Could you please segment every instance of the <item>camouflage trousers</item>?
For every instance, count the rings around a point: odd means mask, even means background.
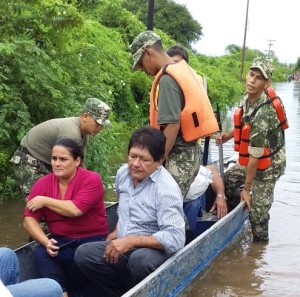
[[[30,192],[32,187],[36,180],[45,175],[51,172],[50,166],[35,158],[28,154],[26,154],[17,150],[14,155],[10,160],[14,165],[14,172],[15,178],[18,184],[25,199],[26,199]]]
[[[195,146],[188,147],[184,150],[179,153],[171,152],[166,159],[165,167],[177,182],[181,190],[183,197],[186,195],[199,170],[200,166],[200,152],[198,144],[193,145]]]
[[[253,237],[254,241],[267,241],[269,235],[268,229],[270,216],[269,211],[273,202],[274,198],[274,191],[276,180],[260,180],[254,179],[252,184],[251,191],[251,210],[249,214],[249,217],[252,229]],[[241,166],[237,164],[224,173],[224,180],[226,191],[226,196],[228,199],[229,208],[230,210],[236,206],[240,201],[240,191],[244,183],[246,175],[246,168]]]

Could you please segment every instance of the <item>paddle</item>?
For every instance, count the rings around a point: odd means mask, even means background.
[[[223,150],[223,146],[221,142],[218,147],[219,155],[219,164],[220,174],[223,180],[224,180],[224,165]],[[220,112],[218,103],[217,102],[216,118],[218,123],[219,129],[219,136],[221,136],[222,130],[222,125],[220,116]]]

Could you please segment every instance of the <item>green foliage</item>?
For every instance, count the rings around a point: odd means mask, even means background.
[[[189,48],[191,44],[196,42],[201,39],[202,33],[202,27],[197,21],[193,19],[191,15],[185,6],[178,4],[171,0],[155,0],[154,5],[154,27],[159,29],[163,31],[173,39],[177,42]],[[144,0],[139,2],[138,6],[136,0],[125,0],[121,3],[125,8],[133,13],[137,16],[140,21],[147,25],[148,21],[148,1]]]
[[[126,162],[127,157],[127,148],[128,140],[133,129],[133,128],[122,122],[118,123],[114,123],[113,132],[110,127],[102,130],[99,136],[91,138],[89,142],[87,150],[86,167],[90,169],[101,173],[105,186],[110,188],[114,180],[112,177],[115,176],[117,170],[121,163]]]
[[[228,45],[225,49],[225,52],[228,54],[240,54],[242,52],[242,48],[240,46],[233,44]]]
[[[208,95],[212,104],[213,108],[216,109],[217,105],[224,110],[228,109],[235,105],[243,91],[244,85],[240,83],[238,79],[239,62],[226,56],[222,57],[209,57],[202,55],[190,55],[190,64],[202,77],[206,79],[207,85]]]
[[[125,44],[129,44],[134,37],[139,33],[146,29],[143,23],[139,21],[137,17],[133,14],[121,6],[122,0],[106,0],[104,1],[97,1],[99,2],[97,6],[94,6],[94,10],[88,9],[85,10],[89,17],[91,17],[104,26],[108,28],[114,29],[119,32],[122,39]]]
[[[11,165],[9,161],[10,157],[8,153],[4,151],[0,150],[0,206],[4,200],[5,201],[18,198],[19,197],[18,193],[19,189],[17,187],[16,182],[12,176],[12,171],[10,167]]]
[[[300,56],[297,60],[296,64],[293,70],[294,70],[294,72],[300,71]]]
[[[112,178],[120,164],[126,160],[126,149],[129,136],[132,131],[148,122],[149,96],[152,79],[142,72],[131,72],[132,62],[129,46],[135,36],[146,28],[147,18],[147,0],[136,1],[132,0],[26,0],[7,0],[0,3],[0,110],[0,197],[12,199],[18,195],[9,160],[24,135],[32,126],[51,118],[79,115],[86,99],[90,97],[99,97],[112,107],[111,119],[113,128],[103,130],[99,136],[91,138],[87,150],[86,166],[101,173],[107,187],[113,182]],[[214,107],[218,104],[223,110],[234,105],[244,91],[244,84],[239,81],[241,62],[241,49],[235,45],[229,45],[225,57],[208,57],[189,50],[191,64],[198,73],[207,79],[209,96]],[[191,44],[200,39],[202,32],[201,25],[195,22],[185,7],[168,0],[156,0],[154,24],[156,32],[161,36],[165,49],[178,42],[190,49]],[[275,66],[274,81],[285,80],[292,66],[279,64],[275,57]],[[248,70],[254,57],[261,54],[256,50],[246,49],[244,75]]]

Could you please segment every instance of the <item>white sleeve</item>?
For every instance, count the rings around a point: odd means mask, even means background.
[[[1,280],[0,281],[0,296],[3,297],[13,297],[6,287],[4,286]]]

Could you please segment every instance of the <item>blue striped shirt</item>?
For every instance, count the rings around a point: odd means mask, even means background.
[[[150,175],[143,180],[134,189],[133,179],[129,172],[127,163],[119,169],[116,176],[116,190],[119,201],[119,218],[117,228],[117,237],[119,238],[131,235],[153,235],[162,245],[167,253],[171,254],[177,251],[184,246],[185,240],[185,227],[183,211],[183,202],[181,192],[176,182],[165,168],[161,166]]]

